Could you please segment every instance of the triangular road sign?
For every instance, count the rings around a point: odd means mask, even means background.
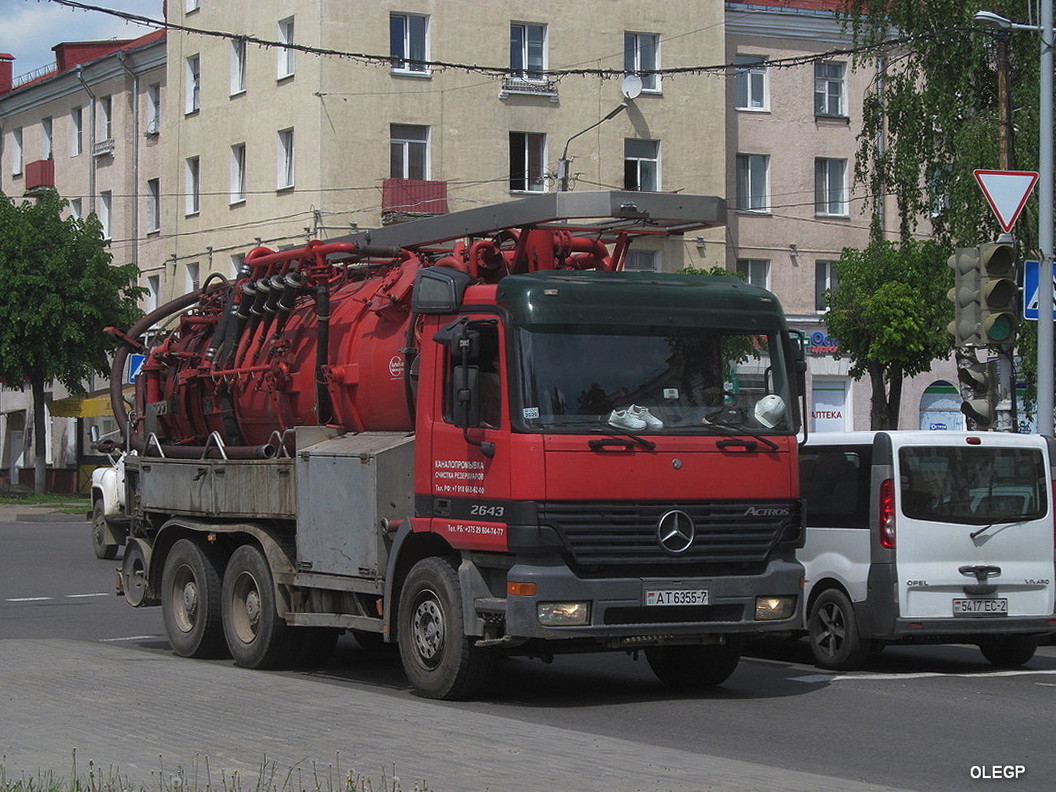
[[[991,207],[1003,231],[1010,232],[1017,220],[1039,178],[1039,172],[1026,171],[975,170],[974,175],[983,193]]]

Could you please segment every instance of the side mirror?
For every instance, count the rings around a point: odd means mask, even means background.
[[[451,401],[455,426],[462,428],[475,427],[480,425],[480,413],[479,367],[474,365],[458,365],[453,368]]]

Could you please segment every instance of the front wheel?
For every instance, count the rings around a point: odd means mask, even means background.
[[[743,640],[738,636],[731,636],[722,644],[664,646],[647,648],[645,652],[647,661],[657,678],[666,685],[677,690],[701,690],[717,686],[726,681],[739,664],[743,647]]]
[[[238,548],[229,559],[223,580],[222,599],[223,630],[228,649],[237,665],[257,669],[274,668],[290,664],[295,658],[300,636],[288,627],[278,613],[272,574],[263,552],[255,545],[247,544]]]
[[[811,609],[808,624],[810,644],[816,663],[819,667],[831,670],[855,670],[861,668],[869,654],[871,646],[860,637],[856,618],[853,607],[847,596],[837,589],[830,589],[823,592],[815,601]]]
[[[988,639],[979,644],[980,649],[986,659],[994,666],[1006,668],[1012,668],[1020,666],[1032,659],[1038,645],[1038,638],[1034,636],[1016,636]]]
[[[91,524],[93,549],[96,558],[107,560],[115,559],[120,545],[109,543],[110,531],[106,523],[103,499],[97,499],[93,505],[92,520]]]
[[[182,657],[217,657],[223,654],[223,634],[221,624],[219,561],[216,556],[190,539],[181,539],[174,544],[165,560],[162,577],[161,603],[166,631],[175,652]]]
[[[409,681],[420,694],[428,698],[452,700],[470,698],[490,682],[495,666],[495,653],[473,646],[473,638],[465,634],[460,587],[457,570],[447,559],[427,558],[413,566],[402,586],[398,614],[398,640],[402,664]]]

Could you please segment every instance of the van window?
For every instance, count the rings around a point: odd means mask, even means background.
[[[800,449],[801,491],[805,502],[807,525],[815,527],[869,528],[871,446],[834,446]]]
[[[1047,478],[1042,452],[1035,448],[1001,448],[989,446],[963,447],[925,447],[907,446],[899,450],[902,511],[908,517],[925,520],[980,525],[1042,518],[1047,512]]]

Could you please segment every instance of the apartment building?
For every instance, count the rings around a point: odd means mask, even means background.
[[[163,126],[169,150],[163,181],[180,195],[166,206],[163,233],[167,240],[164,289],[168,295],[180,294],[212,272],[232,275],[246,252],[258,243],[275,248],[335,237],[411,217],[489,204],[559,188],[559,159],[569,159],[568,187],[576,190],[622,188],[723,194],[725,187],[723,100],[726,79],[720,71],[672,76],[649,73],[668,65],[723,63],[723,7],[717,3],[640,2],[629,0],[572,3],[542,0],[529,4],[424,0],[255,0],[178,0],[168,4],[169,19],[188,31],[169,31],[168,99]],[[633,266],[671,271],[687,264],[710,266],[722,263],[721,230],[713,232],[710,246],[692,242],[634,251]],[[624,70],[642,73],[640,85],[625,92]],[[204,36],[194,31],[231,31],[247,38]]]
[[[832,265],[844,247],[864,247],[868,242],[869,221],[861,185],[854,185],[853,172],[865,92],[875,75],[871,70],[853,69],[850,55],[830,53],[848,50],[851,43],[832,10],[841,4],[832,0],[749,0],[726,3],[726,62],[735,67],[727,89],[727,194],[730,208],[727,229],[727,266],[777,293],[792,325],[807,336],[809,429],[814,432],[866,429],[870,426],[871,383],[850,378],[848,358],[834,359],[839,344],[826,333],[824,291],[838,287]],[[964,428],[954,361],[937,361],[931,372],[905,380],[899,429]],[[894,202],[885,207],[888,228],[897,231]],[[935,264],[945,272],[945,261]]]
[[[126,41],[60,43],[54,47],[56,59],[54,66],[16,79],[17,59],[0,53],[0,190],[13,198],[30,200],[41,191],[54,187],[69,203],[69,211],[77,217],[95,213],[101,221],[115,264],[136,263],[144,273],[141,286],[159,289],[151,277],[153,262],[164,259],[160,240],[162,153],[161,119],[165,100],[166,68],[165,35],[163,31]],[[86,444],[86,424],[77,418],[93,418],[106,429],[107,399],[72,400],[56,382],[50,405],[49,437],[45,439],[49,466],[54,466],[49,487],[72,490],[77,484],[76,464]],[[33,465],[32,400],[28,391],[3,385],[0,389],[0,475],[9,482],[28,484]],[[88,389],[106,387],[102,377]]]

